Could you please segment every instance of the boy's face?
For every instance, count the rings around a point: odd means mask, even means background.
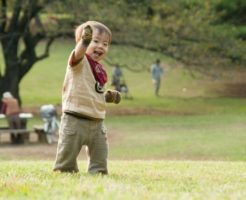
[[[98,29],[94,29],[93,32],[92,39],[86,51],[86,52],[93,60],[98,61],[102,60],[107,54],[109,47],[109,37],[107,33],[105,32],[99,32],[99,30]]]

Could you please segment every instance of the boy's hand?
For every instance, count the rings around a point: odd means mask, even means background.
[[[93,33],[92,29],[89,25],[85,27],[82,33],[82,43],[86,45],[87,46],[88,46],[92,39],[92,33]]]
[[[113,103],[118,104],[121,100],[121,96],[120,92],[119,92],[115,90],[107,90],[105,93],[105,99],[107,103]]]

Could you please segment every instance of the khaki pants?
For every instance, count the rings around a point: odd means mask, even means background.
[[[88,172],[93,174],[97,173],[108,174],[107,165],[108,147],[106,131],[103,125],[103,121],[96,121],[85,119],[75,117],[67,114],[63,114],[61,121],[59,133],[59,137],[57,150],[56,159],[54,167],[54,171],[71,172],[78,172],[77,157],[83,145],[86,145],[88,148],[88,153],[89,161]]]

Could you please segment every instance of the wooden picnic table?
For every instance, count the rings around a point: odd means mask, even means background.
[[[11,136],[13,134],[17,134],[18,136],[18,140],[16,143],[20,144],[29,143],[30,139],[30,134],[34,134],[33,133],[37,135],[37,141],[41,143],[49,143],[47,136],[47,135],[44,130],[44,126],[42,125],[35,125],[34,124],[33,129],[26,129],[28,120],[29,119],[33,118],[33,115],[30,113],[20,113],[19,116],[21,120],[22,127],[19,129],[11,129],[7,126],[0,126],[0,143],[1,141],[1,135],[5,134],[9,134]],[[0,120],[2,119],[6,119],[6,116],[2,114],[0,114]],[[10,138],[11,142],[14,143],[11,138],[10,136]]]

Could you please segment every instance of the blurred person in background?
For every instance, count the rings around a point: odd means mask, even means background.
[[[19,115],[21,110],[17,99],[13,97],[13,95],[9,92],[8,91],[3,93],[1,109],[1,113],[5,114],[6,117],[8,122],[9,129],[21,129],[21,121]],[[21,142],[21,134],[11,133],[11,142],[15,144]]]
[[[160,64],[160,59],[156,59],[156,62],[153,64],[152,64],[150,69],[153,83],[155,88],[154,91],[155,95],[158,96],[159,96],[159,92],[161,84],[162,75],[164,74],[164,71]]]

